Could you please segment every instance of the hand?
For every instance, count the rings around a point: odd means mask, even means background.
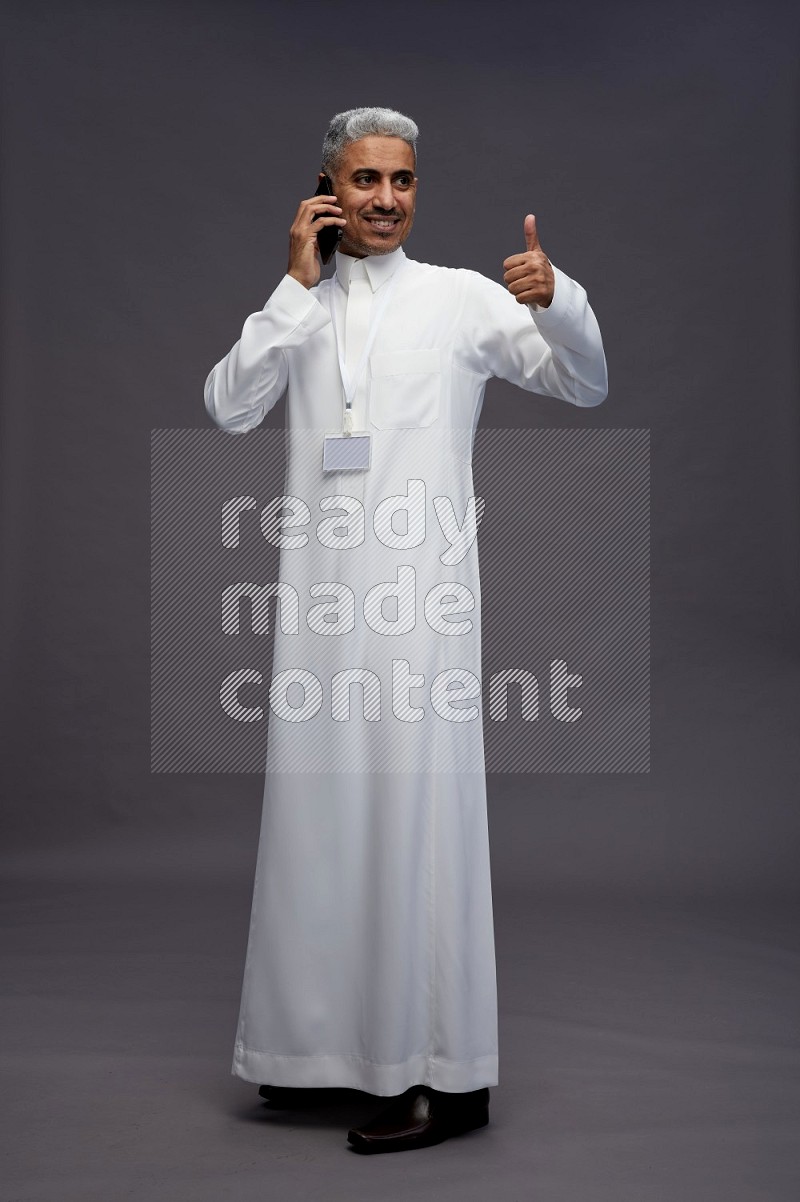
[[[289,262],[286,272],[307,288],[313,287],[320,278],[320,258],[317,243],[317,234],[321,226],[337,225],[344,226],[347,222],[340,216],[342,209],[337,205],[335,196],[322,195],[312,197],[301,202],[290,230]]]
[[[525,253],[510,256],[504,262],[504,282],[519,304],[538,304],[546,308],[552,303],[555,286],[555,279],[552,266],[540,246],[537,233],[535,215],[529,214],[524,219],[524,233],[527,249]]]

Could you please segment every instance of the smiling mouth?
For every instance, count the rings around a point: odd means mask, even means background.
[[[372,228],[380,232],[390,232],[396,228],[400,221],[400,217],[391,217],[387,218],[370,216],[365,216],[364,220],[371,225]]]

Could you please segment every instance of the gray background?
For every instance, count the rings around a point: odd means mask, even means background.
[[[2,452],[5,951],[6,1199],[135,1199],[405,1196],[614,1200],[796,1199],[798,1192],[798,826],[797,18],[784,4],[363,5],[345,4],[7,4],[2,7]],[[611,395],[589,412],[497,384],[488,390],[482,424],[652,429],[652,771],[646,775],[491,776],[489,786],[500,1005],[501,1071],[489,1129],[407,1157],[359,1158],[345,1149],[344,1130],[376,1104],[356,1094],[315,1113],[279,1115],[259,1105],[253,1088],[229,1076],[261,804],[255,775],[149,775],[149,449],[151,428],[206,427],[202,382],[281,278],[295,204],[312,190],[324,126],[332,112],[364,102],[411,112],[421,127],[418,220],[406,250],[414,257],[500,276],[502,258],[522,248],[522,216],[534,210],[544,251],[586,287],[604,333]]]

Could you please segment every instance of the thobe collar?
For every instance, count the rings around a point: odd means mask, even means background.
[[[391,277],[406,257],[401,245],[394,251],[385,255],[368,256],[358,259],[338,251],[336,253],[336,275],[345,292],[349,292],[349,282],[353,268],[356,263],[364,263],[367,278],[374,294]]]

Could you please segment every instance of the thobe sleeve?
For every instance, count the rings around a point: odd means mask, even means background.
[[[230,433],[243,433],[255,428],[278,401],[286,388],[288,376],[287,350],[300,344],[331,321],[329,311],[318,300],[313,290],[307,289],[291,276],[286,274],[261,311],[251,314],[245,321],[240,338],[228,353],[210,372],[205,382],[204,397],[206,410],[216,425]]]
[[[554,297],[549,307],[519,304],[505,287],[475,272],[466,271],[467,283],[455,355],[470,370],[487,378],[494,376],[506,379],[526,390],[558,398],[583,407],[600,404],[607,395],[608,387],[606,362],[598,324],[582,286],[553,265],[555,280]]]

